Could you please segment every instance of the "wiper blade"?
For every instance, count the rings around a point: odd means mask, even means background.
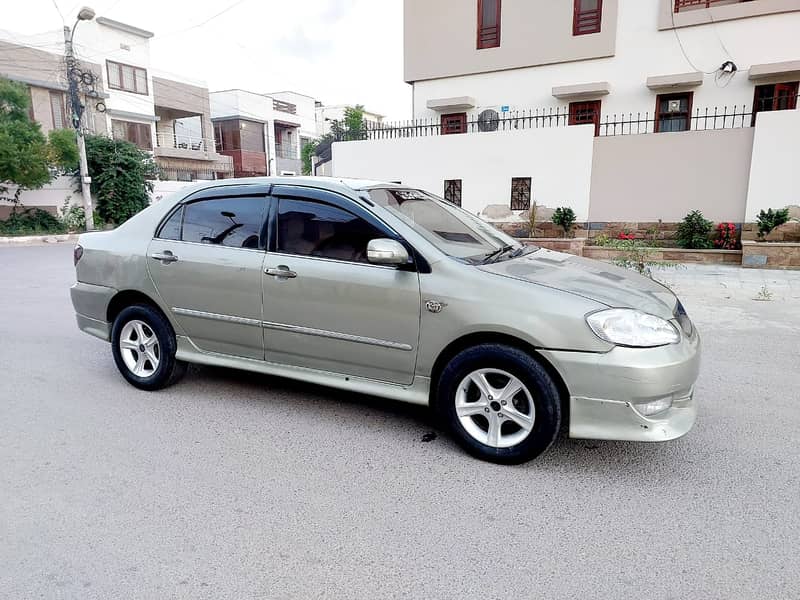
[[[505,245],[497,250],[490,253],[486,255],[480,264],[487,264],[492,263],[496,261],[504,254],[510,250],[511,250],[515,247],[511,245]]]

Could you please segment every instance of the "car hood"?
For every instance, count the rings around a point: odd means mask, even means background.
[[[637,273],[602,262],[539,248],[534,252],[515,259],[478,266],[483,271],[540,285],[588,298],[611,307],[634,308],[667,319],[673,318],[677,302],[676,296],[666,287]]]

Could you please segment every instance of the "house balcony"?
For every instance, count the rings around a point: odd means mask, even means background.
[[[187,159],[202,160],[218,160],[219,156],[215,153],[215,144],[213,139],[177,134],[169,132],[161,132],[156,134],[156,143],[154,149],[154,155],[157,157],[163,157]]]

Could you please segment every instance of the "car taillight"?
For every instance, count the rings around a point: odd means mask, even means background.
[[[83,255],[84,250],[82,246],[78,245],[76,245],[74,249],[73,257],[74,259],[74,265],[76,266],[78,262],[79,262]]]

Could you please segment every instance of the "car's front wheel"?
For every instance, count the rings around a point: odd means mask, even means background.
[[[156,309],[147,305],[133,305],[122,310],[114,321],[112,328],[112,350],[115,362],[123,377],[134,386],[146,390],[157,390],[168,386],[177,381],[186,371],[186,363],[175,359],[176,339],[171,326],[165,317]]]
[[[478,458],[504,464],[518,464],[534,458],[546,450],[554,440],[559,430],[561,409],[558,389],[547,371],[530,355],[516,348],[499,344],[483,344],[465,350],[456,355],[443,370],[439,380],[435,401],[437,413],[462,447]]]

